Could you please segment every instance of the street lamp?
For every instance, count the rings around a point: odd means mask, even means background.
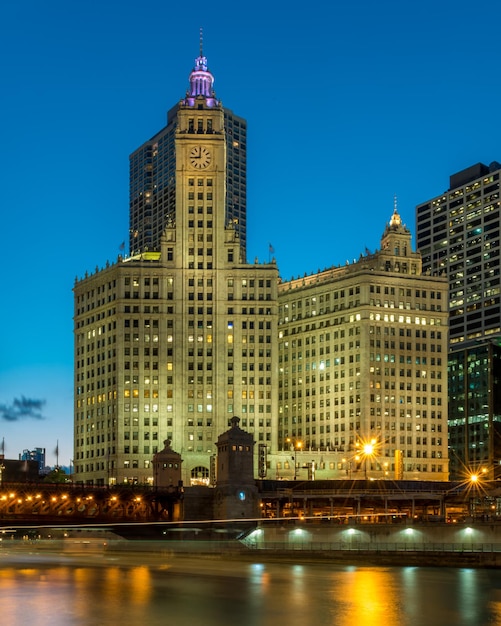
[[[345,466],[346,467],[345,472],[349,479],[351,479],[352,475],[352,461],[345,458],[344,459],[343,457],[342,462]]]
[[[372,456],[374,454],[374,450],[375,440],[371,440],[371,442],[365,444],[363,449],[364,455],[365,474],[365,478],[367,478],[367,458]]]
[[[488,476],[488,470],[485,466],[480,468],[469,470],[467,473],[466,479],[463,484],[466,485],[466,491],[469,495],[470,516],[475,517],[476,508],[486,494],[485,483]]]
[[[384,462],[383,465],[384,474],[385,478],[388,476],[388,470],[389,464],[388,462]]]
[[[480,471],[472,472],[470,475],[469,479],[472,484],[475,484],[484,479],[487,473],[487,468],[483,467]]]
[[[295,451],[301,451],[302,447],[302,441],[298,440],[294,441],[287,437],[286,442],[290,444],[290,448],[293,453],[292,459],[294,464],[294,474],[293,479],[296,480],[297,478],[297,467]]]
[[[377,441],[374,437],[370,440],[366,440],[356,444],[360,449],[360,456],[356,457],[357,460],[361,457],[364,463],[364,476],[366,480],[368,478],[367,467],[367,459],[374,457],[376,453]]]
[[[471,489],[475,490],[479,489],[483,489],[483,484],[488,476],[488,472],[487,468],[483,467],[468,472],[465,482],[469,490]]]

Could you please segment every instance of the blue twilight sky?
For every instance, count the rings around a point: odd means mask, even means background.
[[[288,2],[186,2],[114,0],[6,0],[0,7],[1,216],[4,266],[0,312],[0,442],[4,439],[6,457],[15,458],[24,448],[46,447],[50,465],[56,462],[54,450],[59,440],[59,463],[67,465],[72,457],[73,398],[72,288],[75,277],[115,259],[128,230],[128,154],[165,125],[166,111],[184,95],[199,45],[199,27],[204,28],[204,51],[215,78],[216,93],[224,105],[248,120],[248,258],[268,259],[268,245],[272,243],[283,279],[355,259],[367,248],[374,250],[392,212],[395,193],[403,220],[414,231],[414,206],[447,190],[449,175],[478,162],[501,160],[499,112],[501,85],[499,78],[501,4],[496,0],[479,3],[463,0],[383,0]]]

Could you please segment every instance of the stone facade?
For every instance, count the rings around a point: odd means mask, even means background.
[[[382,236],[381,250],[363,255],[356,262],[283,283],[279,286],[279,446],[291,459],[277,457],[277,468],[271,468],[270,477],[290,475],[290,464],[315,463],[318,477],[383,477],[443,480],[448,478],[447,424],[447,279],[422,274],[420,254],[411,251],[411,233],[403,224],[396,209]]]

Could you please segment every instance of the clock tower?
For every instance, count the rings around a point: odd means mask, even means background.
[[[175,179],[176,195],[175,210],[161,240],[161,259],[172,288],[172,319],[166,320],[173,330],[169,352],[173,357],[166,377],[172,415],[167,415],[167,436],[183,459],[183,478],[186,485],[214,483],[218,478],[211,474],[218,435],[226,432],[235,413],[242,415],[241,421],[250,438],[271,450],[274,444],[277,399],[276,394],[278,375],[276,356],[277,293],[278,273],[275,262],[246,264],[238,220],[227,211],[229,155],[227,121],[224,110],[214,93],[212,76],[201,48],[190,78],[189,90],[177,109],[177,125],[175,133]]]
[[[167,112],[167,125],[130,155],[129,251],[132,256],[142,251],[159,251],[161,237],[168,223],[179,218],[176,214],[180,165],[184,164],[186,171],[204,173],[214,166],[215,152],[212,144],[220,144],[224,137],[226,154],[225,171],[218,162],[218,173],[224,174],[225,184],[224,208],[226,222],[232,222],[239,236],[242,256],[246,255],[247,204],[246,121],[227,108],[223,109],[214,92],[214,75],[209,71],[200,36],[200,51],[189,77],[189,87],[184,97]],[[182,148],[183,154],[177,153]]]
[[[176,172],[176,198],[175,221],[178,232],[182,233],[183,247],[177,250],[177,261],[180,266],[190,269],[219,269],[225,261],[225,255],[221,254],[224,241],[222,233],[227,225],[226,209],[225,205],[227,162],[224,109],[216,98],[213,88],[213,77],[207,66],[207,61],[200,46],[200,54],[190,75],[190,86],[185,98],[180,102],[177,114],[178,123],[175,136]],[[234,257],[238,261],[243,254],[235,249]],[[238,232],[233,238],[238,245]],[[201,256],[208,257],[202,260]]]

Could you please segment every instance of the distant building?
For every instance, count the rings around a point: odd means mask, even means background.
[[[46,448],[36,448],[31,451],[27,449],[23,450],[23,453],[19,455],[19,459],[23,461],[36,461],[38,464],[39,472],[41,473],[45,470],[46,466]]]
[[[423,257],[423,269],[433,275],[447,276],[448,283],[450,319],[449,328],[449,433],[451,478],[460,479],[470,472],[484,469],[492,479],[501,477],[501,279],[500,271],[501,257],[500,239],[501,229],[500,175],[501,164],[494,162],[489,166],[479,163],[451,176],[449,189],[435,198],[416,206],[417,246]]]
[[[421,254],[411,251],[411,235],[395,209],[381,239],[381,251],[363,254],[357,262],[282,283],[279,287],[279,409],[278,440],[281,450],[290,450],[295,458],[306,458],[299,450],[324,451],[320,459],[312,462],[310,477],[316,468],[321,476],[330,457],[325,453],[338,451],[337,464],[349,478],[370,476],[443,480],[448,479],[447,416],[447,284],[445,279],[422,274]],[[284,467],[278,467],[275,473],[280,476]]]
[[[39,478],[39,467],[37,462],[33,460],[16,460],[0,458],[0,485],[7,483],[15,483],[38,482]]]

